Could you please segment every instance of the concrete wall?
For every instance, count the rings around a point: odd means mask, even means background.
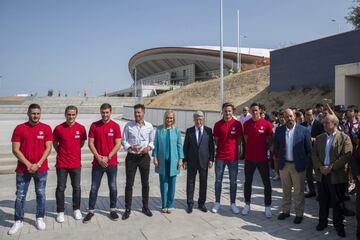
[[[353,104],[360,105],[360,62],[356,62],[358,63],[353,63],[349,64],[339,65],[335,67],[335,104],[339,104],[348,105]]]
[[[277,50],[270,52],[270,89],[273,91],[287,90],[292,87],[313,86],[326,85],[332,88],[335,88],[335,66],[337,65],[351,63],[360,61],[360,30],[344,33],[301,44]]]

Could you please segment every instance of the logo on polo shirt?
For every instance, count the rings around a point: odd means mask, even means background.
[[[76,135],[75,134],[75,139],[81,138],[80,137],[80,131],[77,130],[75,133]]]
[[[259,126],[259,128],[258,132],[260,133],[264,133],[264,126],[260,125],[262,126]]]
[[[110,128],[109,131],[108,136],[114,136],[114,132],[113,128]]]
[[[231,134],[236,134],[236,128],[234,127],[232,127],[231,132]]]
[[[37,138],[40,139],[44,139],[44,132],[45,131],[39,130]]]

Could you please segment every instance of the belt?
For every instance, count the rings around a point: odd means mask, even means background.
[[[136,154],[129,152],[128,151],[128,155],[134,157],[141,158],[146,156],[150,154],[145,154],[139,153],[141,154]]]

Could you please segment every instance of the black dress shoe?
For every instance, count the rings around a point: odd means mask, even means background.
[[[306,198],[309,198],[316,197],[316,193],[314,192],[309,192],[303,196]]]
[[[186,212],[189,214],[191,214],[193,210],[193,206],[189,205],[188,206]]]
[[[111,220],[115,221],[119,220],[119,217],[117,213],[115,212],[117,211],[112,211],[111,210],[110,215]]]
[[[94,215],[94,213],[89,212],[85,217],[83,220],[84,225],[85,224],[91,221],[91,220]]]
[[[317,231],[321,231],[325,229],[326,227],[327,229],[328,223],[320,223],[316,226],[316,229]]]
[[[144,208],[143,206],[142,211],[146,216],[150,217],[154,216],[153,215],[149,208],[145,207]]]
[[[300,224],[302,222],[303,218],[304,217],[298,216],[296,216],[293,222],[296,224]]]
[[[122,216],[122,220],[124,220],[128,219],[131,213],[131,210],[130,209],[126,209]]]
[[[207,212],[208,210],[205,205],[200,205],[199,204],[198,209],[203,212]]]
[[[338,237],[339,236],[345,238],[346,236],[345,230],[343,228],[341,229],[336,229]]]
[[[278,216],[278,220],[284,220],[286,218],[290,217],[290,214],[286,213],[282,213]]]

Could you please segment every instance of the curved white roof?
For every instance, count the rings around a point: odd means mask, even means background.
[[[246,54],[256,56],[269,58],[270,56],[270,52],[275,49],[256,48],[245,48],[241,47],[240,49],[240,53],[242,54]],[[220,51],[220,47],[218,46],[186,46],[184,47],[189,48],[204,49]],[[232,52],[237,53],[237,47],[223,47],[223,51]]]

